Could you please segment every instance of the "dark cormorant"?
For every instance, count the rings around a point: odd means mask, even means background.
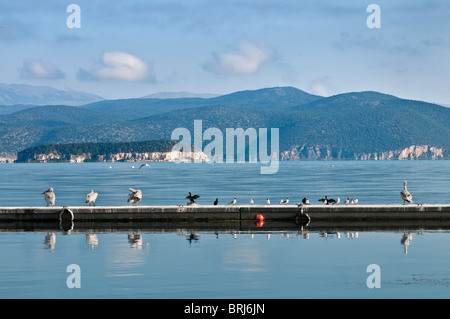
[[[186,196],[186,199],[189,199],[191,204],[195,203],[195,199],[197,199],[201,197],[198,195],[193,195],[193,197],[190,191],[188,196]]]
[[[328,199],[326,195],[325,197],[318,200],[318,201],[323,202],[324,205],[328,205]]]

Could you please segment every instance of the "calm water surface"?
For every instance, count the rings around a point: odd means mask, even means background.
[[[450,298],[450,233],[444,229],[416,229],[385,231],[344,230],[337,232],[298,230],[264,232],[264,226],[257,233],[221,231],[217,233],[200,231],[191,236],[191,230],[182,229],[156,232],[147,230],[103,232],[78,231],[76,224],[72,231],[10,231],[3,229],[0,233],[0,298],[327,298]],[[129,186],[143,190],[142,205],[183,204],[188,191],[200,194],[199,204],[211,204],[217,196],[222,205],[237,196],[238,203],[245,204],[253,197],[256,203],[264,203],[267,197],[276,202],[289,196],[293,204],[305,196],[314,202],[322,196],[359,198],[360,204],[401,204],[399,193],[406,178],[415,202],[432,203],[448,203],[450,192],[450,161],[405,161],[365,162],[348,161],[342,162],[281,162],[279,172],[273,175],[259,175],[259,164],[193,164],[153,163],[150,168],[138,169],[139,163],[27,164],[0,164],[0,206],[45,206],[42,191],[54,187],[57,205],[84,205],[84,196],[92,189],[99,192],[98,205],[125,205]],[[81,288],[68,289],[66,282],[69,275],[66,267],[76,263],[81,269]],[[375,263],[381,268],[381,288],[369,289],[366,283],[369,274],[366,267]],[[405,234],[410,233],[408,240],[401,240]]]

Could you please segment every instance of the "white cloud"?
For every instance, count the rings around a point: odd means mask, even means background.
[[[215,53],[213,54],[215,61],[210,64],[205,66],[205,70],[228,74],[232,74],[247,75],[255,73],[260,70],[260,69],[264,64],[273,60],[275,56],[273,50],[262,44],[246,40],[240,41],[237,52],[219,53]]]
[[[311,85],[312,93],[320,96],[327,97],[331,96],[332,94],[328,87],[321,83],[313,83],[315,84]]]
[[[324,77],[322,78],[316,79],[312,81],[309,85],[312,94],[315,94],[320,96],[327,97],[334,95],[333,90],[334,92],[334,90],[333,86],[329,83],[329,79],[328,77]]]
[[[64,78],[64,74],[58,67],[51,63],[38,59],[26,58],[23,62],[23,66],[19,69],[21,78],[30,79],[48,79],[52,80]]]
[[[149,80],[150,74],[150,68],[145,62],[134,56],[125,52],[105,52],[102,56],[102,61],[103,67],[94,71],[89,71],[82,69],[79,70],[77,76],[79,80],[84,81],[116,80],[130,82],[144,81]]]

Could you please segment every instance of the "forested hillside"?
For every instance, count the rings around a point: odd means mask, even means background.
[[[292,87],[278,87],[251,91],[243,91],[212,98],[138,99],[102,101],[79,107],[67,106],[37,106],[9,114],[0,115],[0,154],[13,154],[30,147],[49,144],[90,143],[110,143],[170,139],[173,130],[182,127],[193,133],[194,120],[203,120],[203,130],[212,127],[218,128],[225,134],[226,128],[280,128],[280,150],[285,159],[340,159],[373,158],[392,158],[413,146],[427,151],[411,151],[412,158],[448,158],[450,153],[450,108],[424,102],[404,99],[376,92],[353,92],[327,97],[312,95]]]

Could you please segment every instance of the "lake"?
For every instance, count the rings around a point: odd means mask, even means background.
[[[154,229],[136,226],[129,229],[105,229],[94,232],[87,228],[78,229],[75,222],[73,230],[44,229],[31,231],[9,228],[0,230],[0,298],[156,298],[160,299],[223,298],[287,299],[308,298],[450,298],[450,234],[448,229],[410,229],[370,230],[353,228],[340,230],[297,228],[271,230],[268,224],[253,232],[230,229],[181,229],[175,225],[169,229]],[[141,189],[143,193],[142,205],[162,205],[185,204],[187,192],[199,194],[198,205],[211,204],[217,197],[222,205],[237,197],[237,204],[248,204],[251,197],[260,205],[269,197],[274,204],[288,196],[293,204],[308,196],[312,204],[325,195],[331,198],[359,198],[359,204],[402,204],[399,194],[406,179],[415,202],[435,204],[449,203],[450,187],[450,161],[333,161],[281,162],[278,174],[260,175],[260,164],[154,163],[139,170],[140,163],[90,163],[6,164],[0,165],[1,206],[46,206],[42,192],[52,186],[56,195],[56,205],[85,205],[84,197],[92,188],[100,194],[96,205],[127,205],[128,187]],[[78,275],[74,280],[81,288],[69,288],[72,274]],[[380,288],[369,288],[372,279],[379,283]],[[377,265],[377,271],[368,270],[369,265]],[[71,270],[70,265],[77,265],[77,271]]]

